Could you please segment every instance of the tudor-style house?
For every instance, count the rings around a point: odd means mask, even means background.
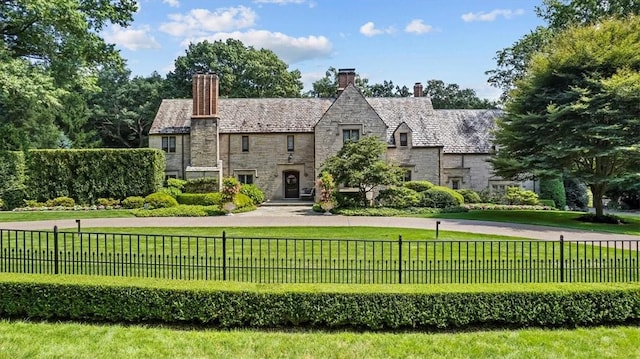
[[[163,99],[148,136],[150,147],[162,149],[166,154],[166,176],[180,178],[217,177],[235,176],[241,183],[253,183],[263,190],[267,199],[298,199],[302,188],[312,188],[326,158],[337,153],[345,141],[366,136],[377,136],[388,144],[386,158],[406,169],[405,180],[425,180],[455,189],[468,188],[478,191],[488,188],[501,189],[511,183],[493,175],[491,165],[487,161],[492,150],[491,135],[499,110],[434,110],[429,97],[424,97],[421,83],[414,84],[414,97],[398,98],[366,98],[354,85],[355,69],[340,69],[339,74],[339,88],[336,98],[219,98],[217,74],[198,74],[193,76],[193,99]]]

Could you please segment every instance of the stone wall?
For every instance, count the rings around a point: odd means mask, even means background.
[[[349,85],[341,94],[318,122],[315,127],[315,172],[319,173],[322,165],[326,158],[335,154],[343,147],[343,130],[350,129],[355,129],[359,130],[360,138],[367,136],[376,136],[386,141],[386,133],[387,127],[377,114],[358,90],[353,85]]]
[[[253,133],[251,134],[220,134],[220,158],[223,164],[223,175],[237,177],[238,174],[254,174],[254,183],[264,192],[267,199],[280,199],[284,197],[284,180],[282,176],[283,172],[290,170],[298,171],[300,175],[300,189],[307,187],[313,187],[315,182],[314,163],[314,133]],[[287,135],[294,135],[294,152],[287,151]],[[248,136],[249,142],[249,152],[242,152],[242,136]]]
[[[155,148],[162,149],[162,137],[176,136],[176,151],[173,153],[165,153],[166,161],[166,168],[165,173],[168,175],[174,175],[178,178],[184,178],[184,170],[189,163],[191,154],[190,149],[190,134],[177,134],[173,135],[149,135],[149,148]]]

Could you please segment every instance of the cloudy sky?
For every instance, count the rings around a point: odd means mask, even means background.
[[[481,97],[496,98],[500,92],[487,85],[485,71],[496,67],[494,57],[497,51],[509,45],[541,23],[534,13],[534,8],[541,1],[523,0],[256,0],[237,1],[215,0],[139,0],[139,9],[131,26],[127,28],[109,27],[102,34],[107,41],[116,44],[134,75],[146,76],[156,71],[163,75],[172,70],[175,59],[183,55],[189,43],[210,40],[240,39],[245,45],[270,49],[289,65],[290,70],[301,70],[306,90],[311,89],[310,84],[323,76],[328,67],[354,68],[372,84],[387,81],[412,88],[414,83],[437,79],[475,89]]]

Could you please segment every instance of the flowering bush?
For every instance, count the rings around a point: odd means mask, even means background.
[[[319,199],[320,207],[326,211],[329,211],[335,207],[334,191],[336,186],[332,175],[326,171],[322,171],[321,175],[316,184],[319,189]]]
[[[509,205],[486,203],[476,203],[472,204],[466,204],[462,206],[469,210],[552,210],[555,209],[549,206],[535,205]]]

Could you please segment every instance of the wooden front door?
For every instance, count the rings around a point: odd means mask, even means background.
[[[284,198],[299,198],[299,171],[283,171],[284,185]]]

